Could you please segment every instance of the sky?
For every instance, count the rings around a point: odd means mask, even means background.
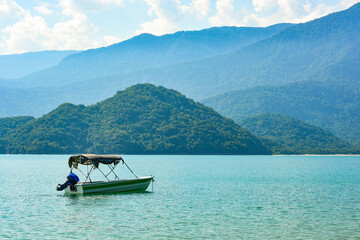
[[[265,27],[273,24],[286,22],[295,23],[305,22],[338,11],[346,9],[360,0],[50,0],[46,1],[40,0],[0,0],[0,55],[49,50],[82,50],[107,46],[125,40],[142,33],[150,33],[156,35],[161,35],[180,31],[197,30],[217,26]]]

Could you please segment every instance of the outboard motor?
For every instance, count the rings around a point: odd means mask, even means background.
[[[63,184],[58,184],[57,188],[56,189],[57,191],[61,191],[66,188],[66,187],[70,185],[70,189],[73,191],[75,191],[76,190],[75,185],[78,181],[79,183],[79,179],[77,175],[71,172],[67,177],[68,180]]]

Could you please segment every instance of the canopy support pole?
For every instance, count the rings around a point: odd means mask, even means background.
[[[88,172],[88,174],[85,180],[85,183],[89,177],[90,182],[92,182],[90,176],[90,175],[95,169],[93,164],[92,167],[90,169],[91,172]],[[94,169],[93,170],[93,168],[94,168]]]
[[[83,174],[86,179],[87,176],[79,169],[81,168],[77,168],[78,171]]]
[[[116,166],[113,167],[110,165],[107,166],[112,170],[105,176],[108,176],[111,172],[114,173],[115,177],[116,178],[120,180],[116,173],[115,174],[114,170]]]
[[[131,172],[131,174],[132,172],[134,176],[138,179],[138,178],[135,173],[131,170],[124,160],[122,160],[123,164],[125,164],[125,165]]]
[[[100,168],[97,169],[104,175],[106,179],[110,182],[110,181],[107,177],[107,175],[106,175],[102,172]]]

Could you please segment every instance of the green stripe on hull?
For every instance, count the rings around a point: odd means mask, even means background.
[[[96,184],[97,183],[91,184],[92,183],[84,184],[82,185],[83,189],[84,192],[88,190],[100,189],[105,188],[110,188],[119,186],[123,186],[132,185],[134,184],[150,182],[152,179],[153,178],[149,178],[147,179],[138,179],[126,181],[107,182]]]

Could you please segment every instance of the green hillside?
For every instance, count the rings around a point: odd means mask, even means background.
[[[2,139],[2,153],[76,153],[83,152],[141,154],[270,154],[258,139],[229,119],[223,117],[213,110],[185,97],[176,91],[148,84],[139,84],[119,92],[113,97],[94,105],[87,107],[83,105],[63,104],[56,109],[40,118],[31,121],[7,133]]]
[[[264,138],[263,142],[275,153],[286,154],[323,154],[344,153],[348,153],[351,147],[351,146],[338,138],[328,131],[322,129],[305,123],[296,119],[286,116],[278,114],[274,114],[264,113],[266,114],[261,114],[254,117],[245,118],[239,122],[241,126],[245,127],[255,135]]]
[[[217,111],[226,116],[238,121],[245,117],[252,116],[263,113],[277,113],[289,116],[306,122],[306,123],[321,127],[330,131],[346,141],[356,143],[360,143],[360,96],[357,91],[348,87],[331,88],[322,83],[308,82],[301,82],[275,87],[257,87],[246,90],[231,92],[207,99],[201,102],[212,107]]]
[[[9,132],[24,125],[35,118],[27,116],[22,116],[20,117],[14,117],[0,118],[0,136],[5,136]]]

